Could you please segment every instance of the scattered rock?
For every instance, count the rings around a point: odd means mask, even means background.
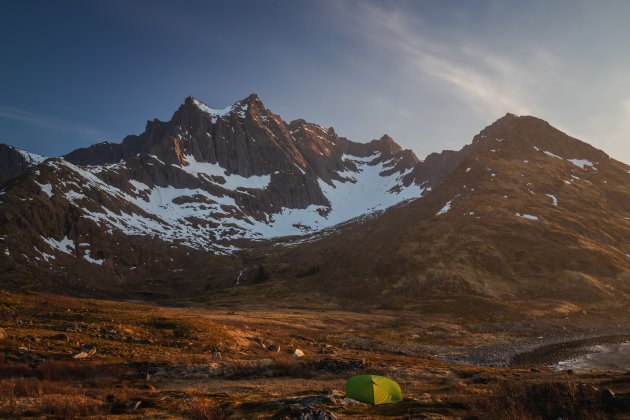
[[[84,359],[90,357],[96,353],[96,347],[92,346],[85,346],[83,349],[78,352],[73,354],[72,357],[74,359]]]
[[[364,368],[368,365],[364,360],[358,359],[351,360],[347,362],[342,360],[334,359],[325,359],[320,362],[321,364],[320,369],[326,372],[333,373],[340,373],[348,370],[352,370]]]
[[[267,345],[267,350],[273,352],[278,352],[280,351],[280,347],[279,345],[271,344],[268,347]]]
[[[610,401],[614,399],[615,397],[615,393],[611,390],[607,388],[601,388],[600,390],[600,394],[603,401]]]
[[[156,390],[156,388],[152,385],[148,383],[145,383],[141,385],[140,388],[141,389],[152,391],[152,392]]]
[[[136,410],[140,408],[142,402],[140,401],[134,401],[136,402],[132,402],[128,403],[129,408],[133,409],[131,410]]]
[[[322,394],[311,396],[291,398],[282,399],[278,402],[285,404],[292,405],[298,405],[302,407],[309,407],[315,405],[325,404],[330,405],[365,405],[362,403],[350,398],[346,398],[344,394],[337,390],[329,390],[326,394]]]
[[[423,393],[417,397],[417,401],[421,402],[422,403],[431,403],[433,399],[432,399],[431,395],[427,393]]]
[[[337,420],[337,417],[329,411],[325,410],[321,408],[308,408],[301,413],[298,418],[300,420]]]
[[[60,333],[62,334],[57,334],[49,338],[52,340],[62,341],[69,342],[69,338],[66,334]]]
[[[284,407],[273,417],[274,419],[291,420],[337,420],[337,416],[326,410],[321,408],[303,407],[297,404],[292,404]]]
[[[293,354],[293,357],[298,358],[300,358],[304,356],[304,352],[302,350],[298,349],[296,349]]]

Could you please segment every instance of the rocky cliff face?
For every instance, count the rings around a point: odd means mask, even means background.
[[[9,180],[20,176],[27,172],[28,168],[37,165],[45,160],[44,156],[35,155],[5,144],[0,144],[0,186]]]
[[[345,172],[361,172],[352,158],[359,158],[364,164],[369,156],[370,166],[382,165],[382,177],[406,175],[401,187],[409,187],[417,180],[406,172],[419,162],[410,150],[403,151],[388,135],[367,144],[355,143],[337,135],[332,128],[326,129],[318,125],[299,120],[287,123],[267,109],[256,95],[251,96],[222,110],[212,109],[190,96],[168,122],[148,121],[145,132],[138,136],[129,136],[120,144],[102,143],[74,151],[64,157],[66,161],[82,166],[109,165],[125,162],[131,167],[135,158],[151,157],[164,165],[164,172],[140,181],[159,186],[189,187],[196,186],[208,190],[207,181],[220,186],[225,176],[245,178],[270,178],[263,191],[256,192],[256,201],[242,195],[233,196],[239,203],[251,208],[254,212],[276,213],[281,208],[304,209],[312,205],[330,207],[330,203],[319,182],[334,188],[334,183],[354,182]],[[222,173],[211,174],[196,172],[198,180],[194,181],[184,175],[195,170],[199,165],[221,169]]]

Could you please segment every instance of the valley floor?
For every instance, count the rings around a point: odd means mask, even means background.
[[[203,419],[242,418],[388,418],[392,419],[427,418],[630,418],[630,372],[580,372],[551,370],[547,365],[583,353],[584,348],[602,342],[621,342],[630,339],[627,320],[591,314],[558,314],[507,320],[472,320],[457,316],[439,316],[401,311],[347,312],[333,309],[303,310],[260,304],[247,310],[230,307],[166,307],[140,303],[81,299],[37,293],[16,293],[0,291],[0,416],[5,418],[46,416],[62,418],[117,416],[121,418],[184,418]],[[346,380],[353,375],[370,373],[386,376],[400,383],[405,400],[398,404],[369,406],[344,398]],[[305,354],[299,359],[292,356],[297,348]]]

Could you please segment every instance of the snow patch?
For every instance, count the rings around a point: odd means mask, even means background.
[[[194,104],[201,110],[209,114],[212,118],[212,123],[216,123],[217,119],[226,115],[240,108],[238,112],[239,117],[244,118],[244,111],[248,110],[248,105],[241,106],[237,103],[222,109],[215,109],[211,108],[199,101],[195,99],[193,99]]]
[[[35,154],[19,149],[14,149],[19,152],[29,165],[30,166],[34,166],[39,164],[45,161],[47,158],[43,156]]]
[[[74,247],[73,242],[67,236],[62,239],[58,241],[53,238],[49,238],[41,237],[42,240],[46,243],[52,248],[69,255],[73,255]]]
[[[544,151],[542,152],[550,156],[554,157],[558,159],[563,160],[563,158],[548,151]]]
[[[544,194],[546,195],[552,199],[554,207],[558,205],[558,201],[556,197],[554,195],[550,194]]]
[[[271,180],[270,175],[244,177],[236,174],[227,175],[226,170],[217,163],[197,162],[193,155],[184,155],[183,158],[188,162],[187,166],[172,165],[196,177],[203,177],[209,180],[211,176],[222,176],[227,182],[224,184],[217,183],[223,188],[234,190],[239,188],[262,189],[267,188]]]
[[[90,255],[90,251],[88,250],[86,250],[84,254],[84,259],[91,263],[99,265],[102,265],[104,261],[104,259],[98,259],[100,260],[93,259]]]
[[[451,207],[452,199],[445,204],[445,205],[435,216],[443,214],[449,211]]]
[[[42,191],[48,195],[48,197],[53,197],[52,186],[51,184],[45,184],[43,185],[38,183]]]
[[[516,216],[527,219],[532,220],[538,221],[538,217],[536,216],[531,215],[527,214],[515,213]]]
[[[594,169],[594,164],[591,162],[587,160],[583,159],[566,159],[570,162],[576,166],[580,167],[580,168],[584,169],[588,166]]]

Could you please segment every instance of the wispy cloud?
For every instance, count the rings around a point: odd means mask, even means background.
[[[21,122],[25,124],[48,130],[69,134],[79,138],[89,140],[106,138],[110,137],[108,133],[102,130],[53,116],[39,114],[33,113],[19,109],[8,107],[0,106],[0,118],[12,120]]]
[[[364,3],[360,4],[352,3],[356,7],[347,15],[349,19],[353,19],[356,25],[352,25],[364,39],[371,43],[374,47],[398,62],[402,70],[407,72],[407,81],[420,78],[440,90],[465,103],[476,112],[484,115],[493,116],[510,111],[519,114],[527,114],[535,111],[536,107],[529,94],[535,88],[538,81],[533,75],[539,75],[552,70],[556,64],[552,55],[539,48],[534,48],[528,51],[529,63],[485,49],[468,40],[454,41],[441,43],[432,37],[423,35],[422,30],[428,26],[417,17],[399,10],[385,9],[373,4]],[[530,66],[537,66],[535,73]]]

